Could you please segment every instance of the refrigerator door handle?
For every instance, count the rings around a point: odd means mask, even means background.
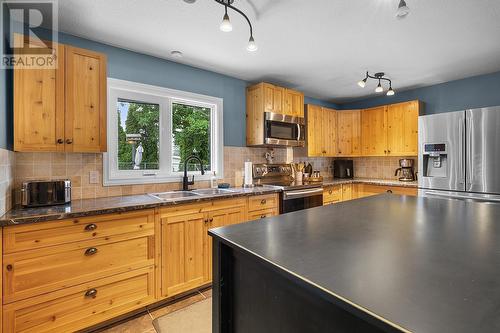
[[[470,187],[473,180],[474,171],[473,154],[472,152],[473,148],[473,121],[474,121],[472,113],[469,109],[466,111],[465,128],[466,126],[465,146],[465,158],[466,162],[464,167],[465,171],[465,187],[467,191],[470,190]]]

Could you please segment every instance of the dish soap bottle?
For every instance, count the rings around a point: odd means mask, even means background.
[[[218,187],[217,176],[216,178],[216,173],[214,170],[212,177],[211,175],[210,182],[211,188],[216,188]]]

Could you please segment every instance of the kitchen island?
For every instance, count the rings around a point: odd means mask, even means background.
[[[213,332],[496,332],[500,330],[500,205],[452,200],[382,194],[377,196],[287,214],[249,223],[209,230],[214,242],[213,250],[214,264]]]

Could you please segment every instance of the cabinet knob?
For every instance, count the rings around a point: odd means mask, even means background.
[[[12,271],[13,267],[11,264],[10,264],[6,265],[7,272],[8,271]]]
[[[388,153],[386,152],[388,151],[384,150],[384,154]]]
[[[63,144],[64,142],[64,140],[60,138],[61,139],[57,139],[57,144]]]
[[[208,218],[207,220],[206,218],[204,221],[205,224],[209,222]]]
[[[97,295],[97,290],[95,289],[91,289],[85,292],[85,297],[90,298],[95,298]]]
[[[66,139],[66,144],[72,144],[73,143],[72,139]]]
[[[84,254],[86,255],[84,256],[91,256],[97,253],[98,251],[98,249],[94,247],[91,247],[86,250]]]
[[[213,222],[213,218],[211,218],[210,217],[209,222]]]
[[[387,194],[388,193],[392,194],[394,192],[391,190],[387,190]]]
[[[87,224],[89,225],[85,226],[84,230],[87,231],[92,231],[96,229],[97,229],[97,225],[95,224]]]
[[[330,194],[332,194],[332,190],[330,188],[329,193]]]
[[[266,204],[267,200],[266,199],[262,199],[261,202],[262,205]]]
[[[267,216],[265,215],[261,215],[261,218],[265,218]]]
[[[390,154],[391,152],[391,150],[386,151]]]

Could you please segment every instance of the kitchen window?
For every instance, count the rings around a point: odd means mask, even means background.
[[[222,99],[208,96],[115,79],[108,79],[108,121],[107,125],[108,145],[108,152],[104,154],[104,185],[138,184],[181,181],[184,169],[184,160],[194,153],[202,160],[204,170],[209,172],[202,176],[199,165],[193,162],[186,165],[189,175],[197,175],[196,180],[209,179],[212,172],[222,176],[223,169]]]

